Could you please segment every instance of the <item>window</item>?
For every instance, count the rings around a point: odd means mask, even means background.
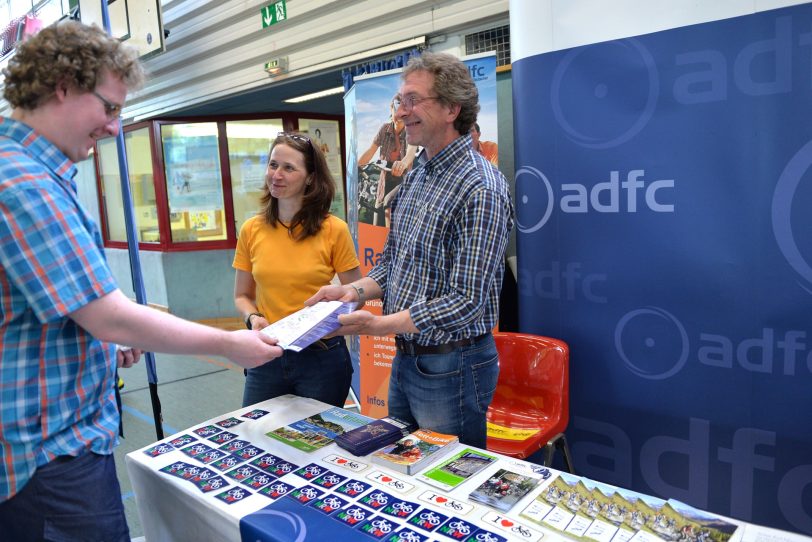
[[[264,184],[270,146],[278,132],[283,131],[282,119],[269,119],[265,120],[226,121],[226,129],[231,180],[231,185],[235,224],[237,233],[244,222],[258,212]]]
[[[154,243],[160,242],[150,143],[149,128],[145,127],[125,133],[125,146],[128,159],[129,181],[135,212],[136,228],[139,242]],[[115,138],[107,138],[98,142],[99,170],[101,177],[104,216],[109,240],[123,242],[127,241],[118,157]]]
[[[164,155],[165,174],[171,237],[171,242],[201,242],[227,239],[219,149],[217,122],[206,123],[166,124],[161,126],[161,137]]]
[[[186,119],[156,119],[139,122],[123,128],[129,169],[129,184],[135,212],[136,234],[141,249],[170,252],[233,249],[241,225],[260,210],[270,146],[278,133],[298,126],[318,139],[320,133],[327,150],[328,164],[335,177],[337,192],[333,213],[344,217],[341,137],[342,123],[339,118],[299,119],[297,115],[284,113],[272,118],[226,117],[199,122]],[[92,171],[98,171],[97,188],[101,204],[99,212],[106,247],[126,248],[127,241],[116,137],[97,140],[95,151],[97,165]]]
[[[465,36],[465,49],[467,55],[483,52],[496,51],[497,55],[497,67],[502,66],[510,65],[510,28],[508,24],[504,26],[471,34]]]

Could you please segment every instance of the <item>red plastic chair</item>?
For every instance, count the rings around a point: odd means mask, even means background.
[[[551,466],[555,450],[561,450],[568,472],[574,472],[570,453],[564,432],[568,424],[569,414],[569,348],[565,342],[551,338],[527,334],[496,332],[494,336],[499,356],[500,372],[494,397],[487,413],[487,421],[500,427],[489,429],[486,449],[520,459],[524,459],[545,447],[544,466]]]

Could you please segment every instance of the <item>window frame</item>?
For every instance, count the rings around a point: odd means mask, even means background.
[[[237,233],[235,224],[231,174],[226,123],[230,121],[253,120],[281,120],[285,131],[296,131],[299,127],[299,118],[318,120],[329,120],[338,121],[342,161],[342,178],[335,181],[342,184],[346,195],[346,167],[345,128],[344,117],[314,113],[300,112],[272,112],[263,114],[229,115],[210,117],[191,116],[154,119],[136,122],[122,127],[124,134],[148,127],[160,241],[156,242],[137,242],[140,250],[159,252],[187,252],[191,251],[235,249],[237,240]],[[161,131],[163,125],[215,122],[217,129],[218,149],[223,198],[226,239],[207,241],[172,241],[168,197],[166,186],[165,161]],[[107,213],[113,211],[104,207],[104,189],[101,179],[100,160],[96,159],[95,167],[98,204],[101,230],[105,248],[128,249],[128,242],[110,240]],[[99,147],[97,141],[93,150],[99,157]],[[345,195],[345,207],[349,198]]]

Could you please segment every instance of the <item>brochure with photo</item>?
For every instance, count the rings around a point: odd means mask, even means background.
[[[636,533],[631,528],[623,524],[623,519],[617,513],[613,505],[615,501],[612,499],[618,488],[590,480],[584,479],[585,485],[591,489],[591,499],[587,505],[586,513],[593,519],[593,523],[585,534],[586,538],[600,542],[604,542],[608,539],[614,542],[625,542]]]
[[[420,429],[409,434],[392,444],[388,445],[373,453],[371,457],[372,462],[406,474],[413,474],[439,458],[450,450],[452,446],[458,442],[458,436],[444,434],[429,430]]]
[[[662,507],[666,504],[664,500],[632,491],[619,488],[618,493],[630,506],[623,511],[624,515],[623,524],[632,530],[636,530],[635,535],[631,538],[639,542],[658,542],[664,540],[656,533],[655,526]]]
[[[582,512],[581,505],[591,495],[591,491],[583,484],[581,477],[560,473],[536,497],[530,504],[521,511],[520,516],[548,528],[567,534],[571,537],[582,539],[592,521],[586,513]]]
[[[698,509],[674,499],[669,499],[661,509],[657,517],[653,528],[659,537],[669,542],[728,542],[735,533],[739,526],[726,518]]]
[[[508,512],[514,505],[540,482],[540,478],[529,476],[504,469],[500,469],[473,491],[469,494],[469,499],[485,504],[503,512]]]
[[[497,457],[476,449],[465,448],[429,470],[417,475],[418,479],[442,490],[449,491],[455,488],[496,461]]]
[[[646,524],[656,520],[665,502],[661,499],[562,473],[538,494],[535,499],[521,512],[521,516],[543,526],[586,541],[605,542],[625,542],[633,539],[637,542],[658,542],[664,540]]]
[[[357,307],[355,302],[323,301],[302,309],[262,329],[261,332],[271,337],[278,339],[278,345],[284,349],[295,351],[300,351],[323,337],[339,328],[338,315],[351,313]]]
[[[303,451],[310,452],[324,447],[332,443],[337,436],[355,428],[366,424],[374,419],[357,413],[350,412],[339,407],[333,407],[322,412],[273,430],[265,435]]]

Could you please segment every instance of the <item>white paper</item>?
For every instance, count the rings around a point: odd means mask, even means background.
[[[345,314],[354,310],[356,304],[349,302],[345,303],[340,301],[324,301],[302,309],[262,329],[261,332],[278,340],[278,345],[283,348],[295,351],[300,351],[329,333],[340,327],[337,318],[339,314]]]

